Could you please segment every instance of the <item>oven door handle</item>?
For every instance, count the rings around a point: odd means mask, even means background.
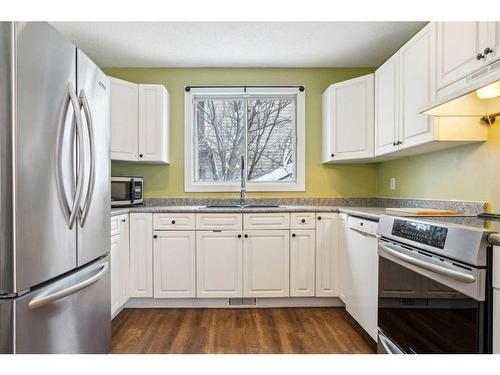
[[[477,280],[473,275],[466,273],[454,270],[444,267],[423,261],[402,253],[383,244],[379,242],[379,250],[388,254],[400,260],[413,265],[442,275],[447,276],[461,282],[466,283],[473,283]]]

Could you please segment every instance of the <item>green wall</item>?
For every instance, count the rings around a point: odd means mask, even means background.
[[[112,162],[112,175],[143,175],[145,179],[145,196],[150,197],[200,197],[207,196],[212,197],[235,196],[235,193],[184,193],[184,87],[189,84],[300,84],[306,86],[306,192],[285,192],[249,193],[249,196],[302,197],[374,197],[377,193],[377,165],[345,165],[325,166],[321,165],[321,151],[322,147],[321,136],[321,94],[330,84],[373,72],[373,68],[307,68],[287,69],[277,68],[273,69],[263,68],[234,69],[220,68],[106,68],[105,71],[108,75],[138,83],[150,83],[165,84],[170,94],[170,122],[171,128],[170,165],[150,165],[121,162]]]
[[[482,200],[490,202],[489,211],[494,212],[500,212],[500,125],[498,120],[488,131],[488,142],[458,147],[438,152],[381,163],[378,167],[378,197],[400,197],[469,200]],[[389,177],[396,177],[396,190],[392,191],[389,188]]]

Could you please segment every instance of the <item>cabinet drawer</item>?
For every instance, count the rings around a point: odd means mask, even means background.
[[[500,246],[493,246],[493,267],[492,265],[493,273],[493,287],[496,288],[500,289]]]
[[[242,230],[242,214],[236,213],[212,213],[210,214],[196,214],[196,230]]]
[[[314,229],[315,227],[316,214],[314,213],[291,213],[290,216],[290,225],[291,229]]]
[[[243,219],[244,229],[289,229],[290,225],[290,217],[289,213],[250,213],[243,215]]]
[[[153,230],[195,230],[195,213],[162,213],[160,214],[153,214]]]
[[[117,216],[111,217],[111,236],[114,236],[119,234],[120,232],[120,222],[123,217],[123,215],[121,215]]]

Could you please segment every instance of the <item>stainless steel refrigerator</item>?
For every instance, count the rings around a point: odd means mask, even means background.
[[[85,54],[46,22],[0,22],[0,353],[106,353],[110,351],[110,280],[109,273],[110,223],[110,85],[106,76]]]

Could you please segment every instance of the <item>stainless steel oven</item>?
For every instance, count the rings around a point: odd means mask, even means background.
[[[144,183],[142,177],[131,177],[111,177],[111,203],[112,207],[119,207],[135,205],[143,205],[143,199]]]
[[[378,229],[379,279],[378,304],[378,353],[491,353],[492,309],[491,254],[487,240],[488,231],[481,228],[475,228],[446,223],[395,217],[383,215],[380,220]]]

